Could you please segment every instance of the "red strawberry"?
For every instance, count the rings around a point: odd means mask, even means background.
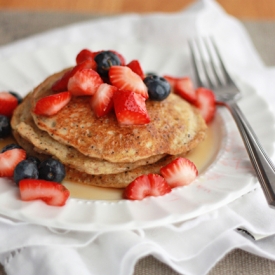
[[[80,63],[67,72],[59,79],[52,85],[52,89],[54,92],[58,92],[67,91],[68,89],[68,82],[71,77],[78,71],[85,68],[87,69],[91,69],[96,70],[97,65],[95,61],[92,59],[88,59]]]
[[[12,177],[14,172],[14,170],[18,163],[25,159],[26,159],[26,151],[22,149],[15,148],[15,149],[8,150],[0,154],[0,177]]]
[[[76,59],[76,63],[78,64],[83,63],[81,62],[91,59],[89,60],[93,60],[94,58],[94,53],[91,51],[87,49],[84,49],[82,50],[77,54]]]
[[[54,206],[64,206],[70,194],[68,189],[63,185],[59,183],[55,182],[38,179],[24,179],[19,182],[19,187],[21,199],[25,201],[38,200],[38,199],[43,200],[46,204]]]
[[[171,187],[174,188],[174,187],[187,185],[194,181],[198,174],[198,171],[194,163],[189,160],[188,159],[179,157],[160,169],[160,173]]]
[[[127,67],[131,68],[131,70],[137,74],[138,74],[143,80],[145,76],[142,68],[138,60],[132,60],[131,62],[127,64]]]
[[[147,88],[140,76],[133,72],[129,67],[125,66],[111,66],[109,70],[109,77],[111,84],[121,90],[126,90],[131,91],[137,93],[141,95],[146,99],[149,97]]]
[[[185,77],[177,79],[174,85],[174,92],[179,95],[186,100],[192,104],[196,102],[197,98],[196,91],[190,78],[188,77]]]
[[[35,107],[34,108],[33,112],[38,115],[42,115],[49,116],[53,115],[60,111],[61,109],[67,105],[70,100],[72,96],[70,92],[66,91],[67,92],[62,92],[60,93],[47,96],[38,100]]]
[[[11,116],[14,110],[17,106],[18,105],[18,101],[17,98],[8,92],[4,91],[3,91],[1,92],[0,93],[0,114],[8,117],[12,117]]]
[[[78,96],[89,95],[93,95],[97,89],[103,82],[100,76],[97,72],[92,69],[88,69],[84,68],[85,69],[80,69],[71,77],[70,78],[68,84],[68,89],[72,94],[73,95]]]
[[[147,111],[145,102],[145,98],[139,94],[135,93],[131,91],[125,91],[121,90],[114,93],[113,99],[114,103],[114,107],[117,119],[120,124],[127,125],[133,125],[148,124],[150,121],[150,119]]]
[[[102,83],[98,88],[95,93],[91,98],[90,102],[91,106],[97,117],[101,117],[105,115],[110,112],[113,106],[113,95],[117,90],[118,89],[114,86],[108,85],[110,84]]]
[[[134,200],[141,200],[146,197],[149,196],[161,196],[170,192],[171,192],[171,188],[164,178],[159,175],[155,174],[149,174],[147,175],[142,175],[138,177],[127,186],[124,191],[124,198]]]
[[[172,76],[168,75],[164,75],[163,77],[169,82],[172,88],[174,88],[176,81],[180,78]]]
[[[196,106],[200,111],[206,123],[209,123],[214,117],[216,109],[214,93],[211,90],[201,87],[196,90],[197,97],[197,101],[195,103]]]

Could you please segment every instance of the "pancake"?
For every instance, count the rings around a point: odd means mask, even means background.
[[[177,157],[185,155],[181,155],[177,156],[167,156],[163,158],[156,163],[139,167],[132,170],[120,173],[114,174],[91,175],[77,170],[71,167],[65,165],[66,175],[64,181],[71,182],[78,184],[82,184],[100,187],[111,188],[124,188],[137,177],[144,174],[154,173],[159,174],[160,168],[168,163]],[[14,136],[19,145],[23,147],[27,152],[28,155],[34,156],[41,160],[49,158],[51,156],[40,153],[38,153],[34,146],[26,140],[25,140],[14,130]]]
[[[171,93],[164,101],[156,101],[146,100],[146,107],[151,120],[150,124],[137,126],[120,126],[113,112],[101,118],[97,118],[94,114],[90,106],[88,98],[84,96],[72,97],[71,101],[60,111],[55,115],[49,117],[32,114],[34,121],[38,128],[48,133],[52,138],[60,143],[74,148],[85,156],[116,163],[123,162],[134,162],[148,158],[153,156],[166,154],[171,155],[184,154],[197,146],[205,137],[206,125],[198,110],[177,95]],[[51,88],[52,84],[63,75],[65,70],[48,78],[36,88],[32,94],[32,107],[34,107],[37,101],[41,98],[52,93]]]
[[[158,155],[150,157],[149,158],[130,163],[114,163],[94,158],[90,158],[82,154],[73,148],[60,143],[52,138],[44,131],[37,128],[32,118],[30,110],[31,106],[30,101],[32,95],[28,95],[14,112],[11,122],[15,137],[24,148],[32,143],[33,151],[37,152],[46,156],[52,156],[61,161],[64,165],[85,173],[94,175],[101,174],[110,174],[119,173],[133,169],[140,166],[156,162],[166,155]],[[27,151],[31,151],[29,147]]]

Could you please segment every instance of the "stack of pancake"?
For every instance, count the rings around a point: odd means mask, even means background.
[[[96,117],[92,110],[87,96],[72,97],[71,101],[60,111],[51,117],[35,115],[32,111],[37,101],[42,98],[53,93],[51,85],[67,71],[65,70],[49,77],[24,98],[23,102],[15,109],[11,123],[15,139],[25,149],[29,155],[35,156],[42,160],[50,156],[59,160],[63,163],[66,169],[66,180],[91,185],[105,187],[124,188],[140,174],[158,173],[161,167],[179,156],[183,156],[198,145],[206,136],[206,124],[197,110],[183,99],[172,93],[164,101],[155,101],[147,100],[146,105],[151,121],[148,125],[119,126],[114,111],[101,118]]]

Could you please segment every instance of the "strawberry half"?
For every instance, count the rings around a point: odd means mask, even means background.
[[[131,70],[129,67],[125,66],[111,66],[109,70],[109,77],[111,84],[121,90],[126,90],[134,92],[141,95],[146,99],[149,97],[147,88],[140,76]]]
[[[15,108],[17,107],[18,103],[18,102],[17,98],[8,92],[4,91],[0,92],[0,114],[9,117],[11,117]]]
[[[70,92],[66,91],[67,92],[62,92],[60,93],[47,96],[38,100],[35,107],[34,108],[33,112],[38,115],[52,116],[53,115],[60,111],[61,109],[67,105],[70,100],[72,96]]]
[[[216,110],[215,98],[214,94],[211,90],[201,87],[196,90],[197,98],[197,102],[196,100],[195,105],[200,111],[200,112],[204,119],[206,123],[207,123],[211,122],[214,117]]]
[[[179,186],[184,186],[189,184],[193,181],[194,181],[198,174],[198,171],[194,163],[189,160],[188,159],[179,157],[160,169],[160,173],[171,187],[173,188]]]
[[[68,90],[73,94],[71,95],[80,96],[89,95],[93,95],[97,89],[103,82],[99,74],[94,70],[93,69],[81,68],[71,77],[70,78],[68,82]],[[83,64],[82,62],[80,65]]]
[[[117,89],[115,86],[110,85],[106,83],[102,83],[98,88],[95,93],[91,98],[90,102],[91,106],[97,117],[101,117],[109,113],[113,107],[113,96]]]
[[[67,91],[68,89],[68,84],[69,80],[76,72],[85,68],[87,69],[91,69],[96,70],[97,65],[95,61],[92,59],[88,59],[80,63],[67,72],[59,79],[52,85],[52,89],[54,92],[58,92]]]
[[[15,149],[8,150],[0,154],[0,177],[12,177],[14,172],[14,170],[18,163],[26,159],[26,151],[22,149],[15,148]]]
[[[131,91],[126,91],[120,90],[116,92],[115,91],[113,98],[114,103],[114,107],[117,119],[120,124],[127,125],[136,125],[147,124],[150,122],[150,118],[147,111],[145,102],[145,98],[141,95],[133,92]]]
[[[188,77],[184,77],[182,78],[177,79],[174,85],[174,92],[179,95],[186,100],[192,104],[196,103],[197,97],[196,91],[192,82],[190,78]]]
[[[172,76],[168,75],[164,75],[163,77],[169,82],[172,88],[174,88],[176,81],[180,78]]]
[[[124,198],[132,200],[141,200],[148,196],[161,196],[170,192],[171,192],[171,188],[164,178],[159,175],[155,174],[150,174],[146,175],[142,175],[138,177],[127,186],[124,191]]]
[[[132,68],[130,69],[141,77],[141,79],[144,79],[145,75],[141,66],[138,60],[133,60],[125,66],[128,66],[126,67]]]
[[[39,200],[39,199],[45,202],[46,204],[54,206],[64,206],[70,194],[69,190],[63,185],[55,182],[38,179],[24,179],[19,182],[19,187],[21,199],[24,201]]]
[[[84,49],[82,50],[77,54],[76,59],[76,63],[79,64],[87,60],[93,60],[95,55],[93,52],[87,49]]]

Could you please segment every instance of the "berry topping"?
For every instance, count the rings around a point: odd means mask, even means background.
[[[138,60],[132,60],[131,62],[127,64],[127,67],[131,68],[131,70],[137,74],[138,74],[143,80],[145,76],[142,68]]]
[[[172,76],[168,75],[164,75],[163,77],[169,82],[172,88],[174,88],[176,81],[180,78]]]
[[[154,75],[152,74],[148,76],[143,80],[148,89],[149,98],[152,100],[159,101],[163,100],[169,96],[171,88],[169,83],[165,78]]]
[[[21,103],[23,99],[21,95],[20,95],[16,92],[12,91],[8,91],[9,93],[15,97],[16,97],[16,98],[18,102],[19,105]]]
[[[45,202],[46,204],[54,206],[64,206],[70,194],[68,189],[66,189],[66,187],[61,184],[55,182],[37,179],[24,179],[19,182],[19,187],[21,199],[24,201],[39,200],[39,199]]]
[[[50,158],[40,163],[40,164],[38,168],[39,172],[39,178],[42,179],[50,181],[59,182],[60,182],[64,179],[65,175],[65,168],[63,164],[57,160],[52,158]]]
[[[114,93],[113,99],[114,103],[114,107],[117,119],[120,124],[127,125],[133,125],[148,124],[150,121],[150,119],[146,108],[145,99],[142,95],[129,91],[125,91],[121,90]]]
[[[97,71],[101,77],[108,77],[108,73],[111,66],[120,65],[121,65],[120,59],[118,55],[112,51],[101,51],[103,52],[99,52],[94,58],[94,59],[97,64]]]
[[[126,65],[126,61],[123,55],[118,52],[114,50],[109,50],[118,56],[120,60],[120,64],[121,66],[125,66]]]
[[[109,71],[109,77],[111,84],[117,87],[118,89],[131,91],[141,95],[146,99],[148,98],[148,93],[147,88],[140,76],[133,72],[129,67],[125,66],[112,66]]]
[[[178,78],[174,86],[174,92],[179,95],[183,98],[189,102],[193,104],[196,102],[197,98],[196,91],[190,78],[188,77]]]
[[[79,64],[87,60],[93,60],[95,55],[93,52],[87,49],[84,49],[82,50],[77,54],[76,59],[76,63]]]
[[[29,161],[35,163],[37,167],[38,167],[40,163],[41,163],[39,159],[33,156],[28,156],[27,159]]]
[[[91,69],[96,70],[96,68],[97,66],[95,61],[91,59],[87,59],[74,67],[70,70],[68,71],[59,79],[52,85],[52,89],[54,92],[58,92],[67,91],[68,89],[68,83],[70,78],[78,71],[84,69]]]
[[[38,174],[38,169],[36,163],[31,161],[30,162],[29,158],[18,163],[19,164],[15,167],[13,177],[16,184],[19,185],[19,181],[23,179],[29,178],[38,179],[39,173]]]
[[[91,98],[90,102],[91,106],[97,117],[101,117],[109,113],[113,107],[113,94],[117,91],[117,87],[104,83],[98,87],[98,88],[95,93]]]
[[[10,135],[11,131],[11,129],[10,122],[8,117],[3,115],[0,115],[0,138],[4,138]]]
[[[33,112],[38,115],[52,116],[53,115],[60,111],[61,109],[67,105],[71,98],[71,93],[67,91],[66,92],[62,92],[60,93],[47,96],[38,100],[34,109]]]
[[[18,163],[25,159],[26,157],[26,152],[22,149],[13,149],[11,150],[5,151],[4,153],[0,153],[0,177],[12,177],[14,172],[14,170]]]
[[[24,149],[22,147],[17,144],[13,143],[11,144],[9,144],[5,146],[1,149],[0,153],[4,153],[6,151],[14,149]]]
[[[134,200],[141,200],[146,197],[149,196],[161,196],[170,192],[171,192],[171,188],[164,178],[159,175],[155,174],[149,174],[147,175],[142,175],[138,177],[127,186],[124,191],[124,198]]]
[[[84,68],[77,71],[69,80],[68,85],[68,89],[72,94],[73,95],[78,96],[89,95],[93,95],[97,89],[103,82],[100,76],[96,71],[92,69],[88,69]]]
[[[173,188],[178,186],[182,186],[187,185],[194,181],[198,174],[198,171],[194,163],[189,160],[185,158],[180,157],[171,162],[165,166],[161,168],[160,172],[169,185]]]
[[[211,90],[201,87],[196,90],[197,100],[195,103],[195,105],[200,111],[206,123],[207,123],[211,122],[214,117],[216,109],[215,98],[214,94]]]
[[[18,105],[18,101],[17,98],[8,92],[4,91],[3,91],[1,92],[0,93],[0,115],[5,115],[3,116],[11,117],[14,110],[17,106]]]

